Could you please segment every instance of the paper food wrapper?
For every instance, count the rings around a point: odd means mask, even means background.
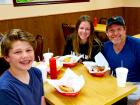
[[[84,61],[83,63],[86,68],[90,71],[91,71],[93,66],[104,66],[105,68],[104,72],[105,71],[110,70],[110,69],[109,65],[107,61],[101,52],[99,52],[95,57],[95,62],[89,61]],[[92,72],[93,72],[93,71],[92,70]]]
[[[69,64],[78,62],[84,55],[77,56],[75,55],[67,55],[63,56],[57,59],[62,62],[64,63],[62,64]],[[63,60],[68,58],[71,58],[69,62],[65,62],[65,60]]]
[[[85,81],[82,75],[80,76],[79,76],[73,72],[69,67],[65,72],[65,73],[61,79],[57,80],[46,79],[48,80],[46,81],[58,90],[58,91],[62,93],[67,93],[62,91],[59,89],[60,84],[61,85],[65,85],[73,88],[74,90],[75,91],[70,93],[74,93],[79,92],[84,85],[85,83]]]
[[[35,67],[41,70],[42,73],[47,72],[49,71],[49,67],[44,63],[46,62],[38,62],[34,61],[32,65],[32,67]]]
[[[95,57],[95,61],[98,66],[102,66],[109,67],[109,65],[107,61],[101,52],[99,52]]]
[[[32,67],[36,67],[37,68],[41,71],[43,80],[44,83],[47,78],[47,67],[44,62],[36,62],[34,61],[32,65]]]

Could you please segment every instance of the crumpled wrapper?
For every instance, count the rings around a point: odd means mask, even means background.
[[[107,61],[101,52],[99,52],[95,57],[95,61],[98,66],[102,66],[109,67],[109,65]]]
[[[47,82],[53,86],[53,87],[57,89],[57,91],[59,91],[61,93],[68,93],[66,92],[65,92],[61,90],[60,90],[59,86],[62,85],[69,86],[67,87],[72,87],[74,90],[74,92],[69,92],[71,93],[75,93],[79,92],[84,85],[85,83],[85,81],[82,75],[80,76],[79,76],[73,72],[70,68],[67,68],[66,72],[65,70],[65,73],[61,79],[57,80],[55,80],[47,79]]]
[[[110,70],[110,69],[109,65],[107,61],[101,52],[99,52],[95,57],[95,62],[91,61],[85,61],[83,62],[84,66],[88,69],[90,73],[94,73],[96,71],[91,70],[93,69],[93,66],[104,66],[105,68],[106,69],[102,72],[108,71],[106,70]]]
[[[34,61],[32,65],[32,67],[36,67],[37,68],[41,71],[43,80],[44,83],[47,78],[47,67],[44,62],[38,62],[38,63]]]

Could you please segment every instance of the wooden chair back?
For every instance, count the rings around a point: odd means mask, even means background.
[[[8,69],[9,69],[10,66],[8,62],[2,57],[0,57],[0,74],[1,76],[4,72],[5,71]]]
[[[66,40],[68,35],[69,35],[75,31],[75,27],[72,26],[65,23],[62,23],[62,28],[65,40]]]
[[[35,59],[36,61],[40,61],[41,60],[42,62],[43,58],[43,37],[41,35],[37,35],[36,37],[37,45],[35,51]]]
[[[106,24],[107,18],[101,17],[99,20],[99,24]]]
[[[100,42],[104,42],[108,41],[108,37],[107,37],[106,33],[102,32],[96,32],[97,37],[102,41]],[[98,23],[101,24],[106,24],[106,22],[107,18],[102,17],[100,18]]]

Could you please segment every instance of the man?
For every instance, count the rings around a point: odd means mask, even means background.
[[[140,98],[140,39],[129,36],[126,35],[126,26],[124,21],[122,17],[120,16],[115,16],[117,17],[112,17],[107,19],[106,28],[106,33],[110,41],[104,43],[103,48],[103,53],[105,57],[109,63],[110,66],[112,71],[113,75],[117,75],[115,73],[115,69],[118,67],[122,66],[128,68],[129,72],[128,73],[127,81],[132,82],[137,85],[139,89],[138,90],[136,93],[129,96],[128,97],[128,101],[137,100]],[[136,104],[135,102],[135,105],[140,105],[140,103],[138,100]],[[129,104],[132,105],[132,104],[133,103]]]

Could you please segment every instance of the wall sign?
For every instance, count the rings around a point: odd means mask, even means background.
[[[15,6],[24,6],[37,5],[41,5],[50,4],[63,3],[67,3],[80,2],[87,2],[90,0],[13,0],[14,7]]]

